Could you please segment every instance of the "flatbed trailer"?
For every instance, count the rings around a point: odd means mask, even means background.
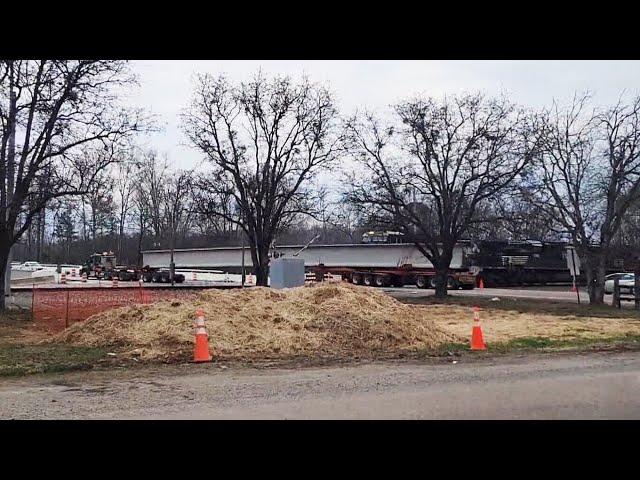
[[[340,275],[344,281],[359,285],[378,287],[387,287],[391,286],[400,287],[407,285],[414,285],[419,288],[436,288],[436,271],[431,268],[418,268],[407,265],[389,268],[371,267],[364,267],[328,266],[320,265],[308,267],[308,272],[315,274],[316,281],[322,281],[327,274]],[[447,289],[473,289],[476,285],[476,275],[468,270],[464,269],[450,269],[447,285]]]
[[[170,283],[171,279],[170,270],[162,268],[156,268],[145,266],[140,271],[140,278],[143,282],[158,283]],[[185,276],[182,274],[174,272],[174,283],[183,283],[185,280]]]

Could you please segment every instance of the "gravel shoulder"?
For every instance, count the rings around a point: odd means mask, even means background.
[[[442,359],[430,361],[389,361],[343,366],[259,369],[215,364],[162,366],[119,371],[111,370],[42,375],[0,380],[0,419],[164,419],[253,418],[640,418],[640,356],[635,352],[600,352],[587,354],[518,354],[493,357]]]

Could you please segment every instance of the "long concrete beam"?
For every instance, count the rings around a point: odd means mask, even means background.
[[[310,246],[298,254],[298,258],[304,258],[306,267],[321,264],[328,266],[367,267],[391,268],[404,264],[410,264],[415,267],[428,268],[433,266],[413,244],[384,244],[380,245],[360,244],[347,244],[343,245],[320,245]],[[236,268],[242,266],[242,247],[215,247],[213,248],[181,249],[174,250],[174,260],[177,268]],[[166,250],[142,251],[144,264],[155,268],[168,267],[170,259],[170,251]],[[276,247],[277,252],[286,256],[292,256],[302,249],[302,244]],[[455,247],[451,267],[458,268],[462,266],[462,247]],[[245,247],[245,265],[250,268],[252,264],[249,249]]]

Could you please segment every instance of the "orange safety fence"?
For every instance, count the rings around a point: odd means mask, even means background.
[[[194,289],[180,288],[176,289],[166,288],[157,289],[147,288],[129,288],[95,289],[82,288],[74,289],[42,289],[34,288],[32,300],[32,319],[35,324],[48,330],[59,331],[76,322],[83,321],[95,314],[111,309],[129,305],[153,303],[164,300],[185,299],[193,297],[202,289]]]

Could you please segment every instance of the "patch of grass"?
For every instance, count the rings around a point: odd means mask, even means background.
[[[556,349],[581,349],[600,345],[605,346],[615,346],[623,344],[627,345],[634,344],[640,344],[640,335],[635,335],[629,334],[625,335],[605,338],[583,338],[577,337],[565,339],[552,339],[545,337],[526,337],[514,339],[507,342],[495,343],[487,346],[488,350],[494,350],[502,353],[517,350]]]
[[[105,356],[105,350],[91,347],[79,347],[63,345],[34,345],[0,344],[0,376],[15,376],[29,374],[91,369],[96,362]]]
[[[487,343],[487,350],[480,353],[498,353],[502,354],[518,351],[524,352],[529,351],[563,349],[573,349],[578,350],[591,348],[595,346],[610,347],[616,347],[623,346],[640,348],[640,335],[630,334],[626,335],[604,338],[584,338],[574,337],[566,339],[553,339],[546,337],[523,337],[511,340],[507,342]],[[431,356],[459,356],[466,353],[475,354],[479,352],[471,352],[470,347],[468,343],[448,343],[441,345],[434,350],[420,352],[419,357],[420,355]]]
[[[508,343],[508,347],[512,348],[521,349],[531,349],[546,348],[551,346],[555,342],[549,338],[543,337],[526,337],[512,340]]]
[[[435,353],[436,356],[457,355],[465,351],[469,350],[469,343],[445,343],[436,348],[434,352],[429,352],[433,355]]]

